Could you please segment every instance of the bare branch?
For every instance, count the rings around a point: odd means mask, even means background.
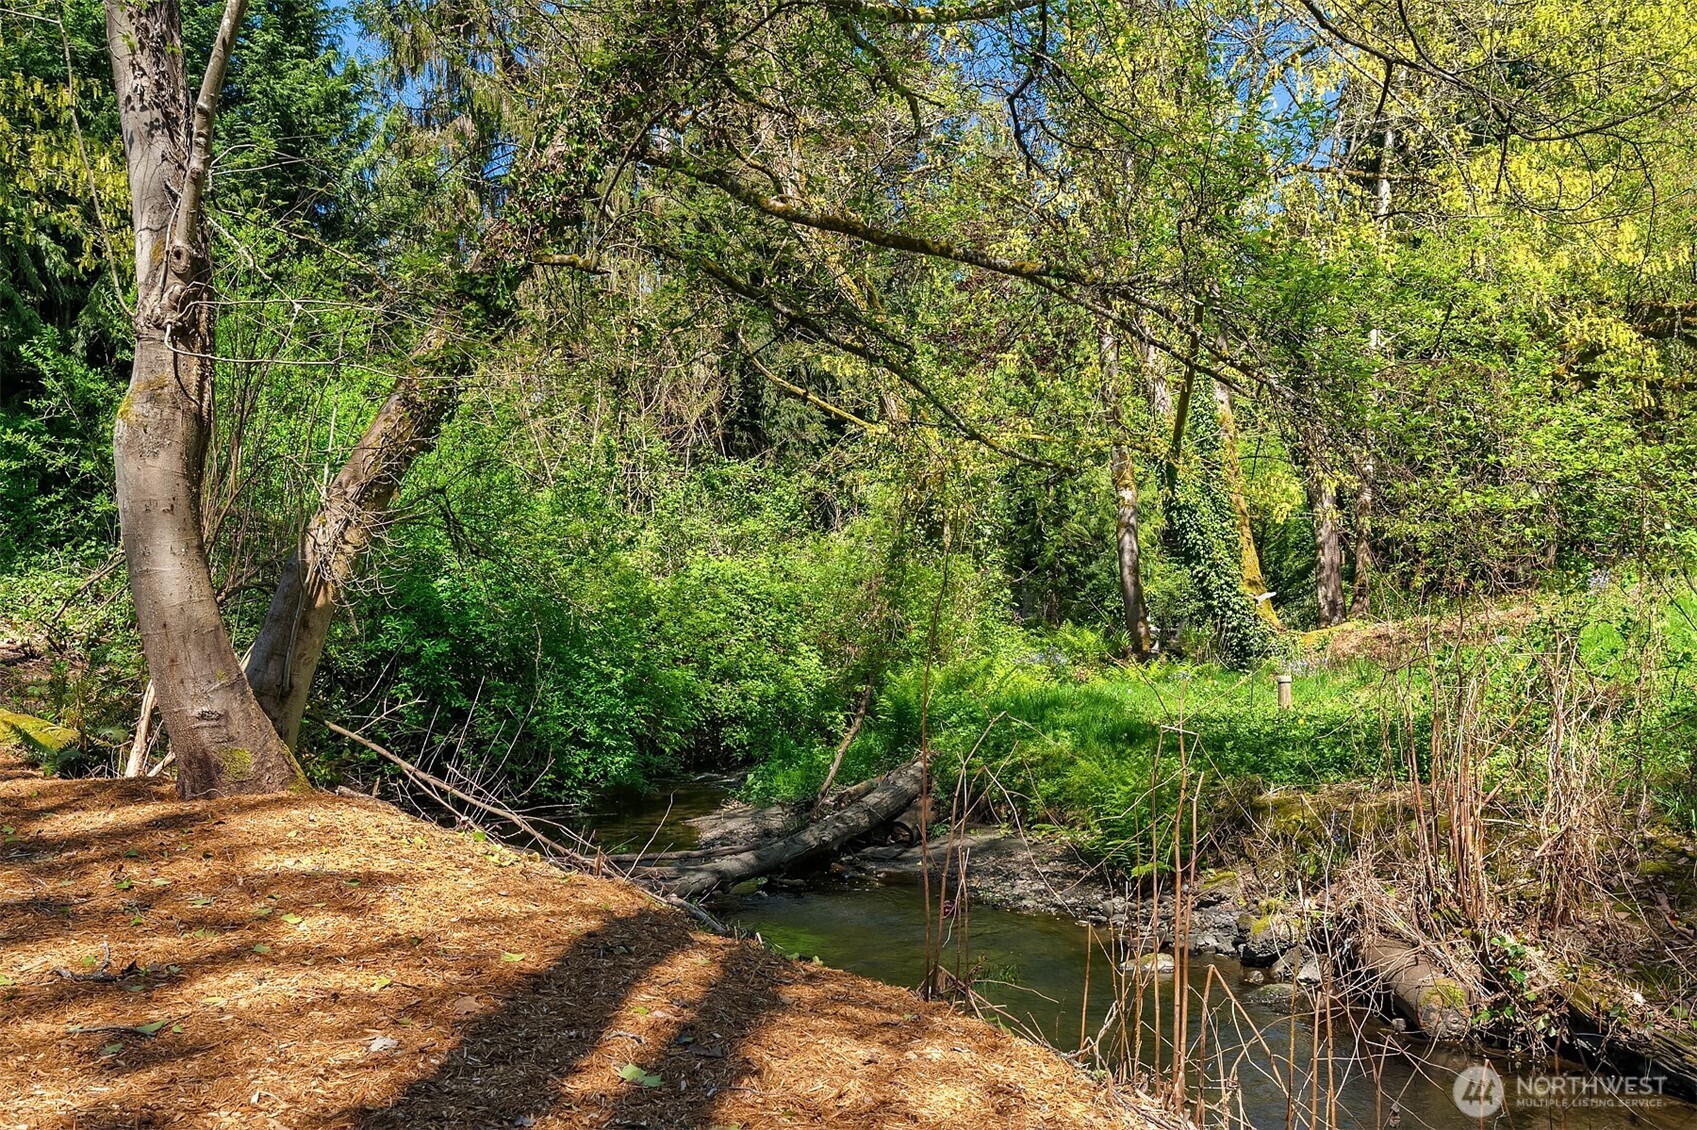
[[[246,7],[246,0],[227,0],[210,54],[193,114],[189,156],[184,185],[179,203],[175,245],[194,247],[201,237],[202,201],[210,167],[210,145],[218,105],[233,48]]]

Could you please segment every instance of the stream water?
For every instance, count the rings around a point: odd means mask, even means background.
[[[1321,1024],[1253,983],[1258,976],[1228,958],[1196,957],[1189,964],[1185,1034],[1189,1087],[1252,1127],[1427,1127],[1451,1130],[1556,1126],[1602,1130],[1636,1126],[1697,1130],[1697,1107],[1657,1093],[1655,1080],[1624,1080],[1563,1062],[1518,1062],[1427,1044],[1361,1012],[1337,1013]],[[971,974],[989,1018],[1066,1051],[1099,1033],[1115,1002],[1113,966],[1104,932],[1063,918],[973,905],[965,922],[950,920],[942,941],[946,967]],[[801,891],[761,891],[716,912],[781,951],[898,986],[917,986],[924,976],[926,931],[923,892],[912,878],[890,877],[876,881],[820,881]],[[681,783],[654,795],[616,797],[589,821],[607,851],[676,850],[693,846],[697,835],[685,820],[712,812],[727,795],[727,781],[708,778]],[[1168,1076],[1172,1060],[1175,977],[1150,977],[1139,1004],[1129,997],[1101,1047],[1132,1052],[1140,1069]]]

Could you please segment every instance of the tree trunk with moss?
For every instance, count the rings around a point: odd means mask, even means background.
[[[118,99],[131,188],[136,262],[135,350],[131,381],[114,426],[116,495],[132,596],[150,675],[177,761],[179,788],[185,798],[305,788],[305,777],[246,681],[220,614],[210,574],[201,521],[202,469],[212,421],[216,315],[204,211],[216,103],[244,8],[242,0],[229,0],[196,100],[191,106],[179,7],[175,0],[107,1],[106,30]]]
[[[1239,454],[1238,435],[1230,390],[1223,382],[1211,381],[1214,397],[1222,478],[1231,504],[1238,537],[1243,588],[1255,601],[1256,613],[1274,628],[1279,627],[1279,620],[1263,574],[1254,538]]]
[[[1110,475],[1115,497],[1115,529],[1116,557],[1123,621],[1127,636],[1129,653],[1135,658],[1146,658],[1151,652],[1152,646],[1141,574],[1137,470],[1130,446],[1126,443],[1119,344],[1111,326],[1104,323],[1099,330],[1099,359],[1102,370],[1104,414],[1110,441]]]

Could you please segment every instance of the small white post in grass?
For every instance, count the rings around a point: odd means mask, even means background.
[[[1287,711],[1293,708],[1292,683],[1292,676],[1288,673],[1280,673],[1276,675],[1277,697],[1277,703],[1279,711]]]

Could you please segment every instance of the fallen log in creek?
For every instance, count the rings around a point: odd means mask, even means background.
[[[649,872],[682,871],[690,862],[714,860],[747,851],[801,831],[810,821],[817,821],[854,805],[886,779],[878,776],[834,792],[812,803],[781,803],[766,808],[700,817],[689,822],[702,830],[702,846],[686,849],[608,853],[603,856],[610,864]],[[911,831],[903,822],[918,809],[917,801],[890,822],[896,835],[907,835]]]
[[[1459,983],[1445,974],[1416,948],[1400,941],[1374,936],[1362,939],[1357,950],[1360,963],[1379,979],[1394,1001],[1396,1008],[1409,1022],[1431,1038],[1441,1040],[1460,1040],[1471,1032],[1471,1015],[1466,992]]]
[[[652,875],[677,896],[693,897],[772,873],[839,848],[904,815],[922,791],[923,768],[917,759],[885,775],[851,803],[826,816],[770,843],[703,861],[679,859],[676,877]]]

